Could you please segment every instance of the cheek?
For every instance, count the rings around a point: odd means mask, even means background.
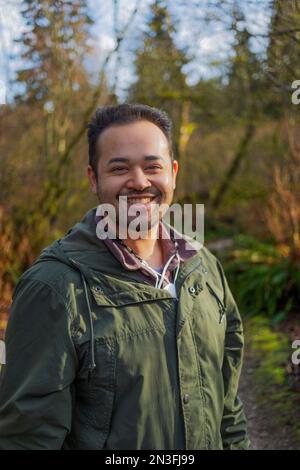
[[[103,179],[98,180],[98,191],[107,199],[114,199],[116,195],[121,191],[122,185],[118,182],[114,181],[113,179],[109,179],[109,178],[105,179],[101,178]]]
[[[172,175],[168,173],[164,173],[166,174],[159,175],[153,182],[162,192],[168,192],[172,190],[173,186]]]

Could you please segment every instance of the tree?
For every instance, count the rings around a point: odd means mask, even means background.
[[[167,8],[167,2],[160,0],[156,0],[152,6],[149,21],[145,35],[142,49],[137,53],[135,65],[137,80],[130,88],[128,92],[128,100],[132,102],[139,102],[164,109],[170,116],[174,124],[174,139],[176,152],[178,157],[180,144],[179,144],[181,129],[182,118],[186,119],[186,104],[184,104],[189,98],[189,88],[186,82],[186,77],[182,69],[188,62],[184,52],[176,47],[173,38],[176,32],[170,15]]]
[[[245,22],[244,16],[238,8],[234,5],[232,16],[232,29],[234,33],[233,56],[229,59],[228,76],[227,75],[228,83],[224,90],[228,107],[231,109],[231,117],[232,125],[242,126],[243,130],[232,159],[212,197],[212,206],[215,208],[219,207],[235,176],[239,170],[242,161],[246,158],[249,145],[254,135],[257,123],[259,120],[262,109],[263,97],[263,92],[266,88],[262,70],[262,65],[250,47],[250,35],[245,27],[239,26]]]
[[[299,78],[300,74],[299,58],[300,52],[300,6],[298,1],[290,0],[285,1],[279,0],[273,0],[272,9],[272,17],[269,32],[269,43],[267,51],[267,65],[266,69],[268,78],[272,85],[273,100],[270,109],[273,115],[282,116],[291,103],[290,94],[291,96],[291,85],[294,80]]]
[[[84,56],[88,51],[87,43],[88,29],[92,22],[88,14],[87,0],[53,0],[23,0],[23,8],[22,13],[27,29],[17,41],[22,43],[24,50],[21,56],[22,62],[27,65],[17,72],[17,82],[24,85],[24,92],[19,99],[28,103],[47,103],[50,99],[55,101],[47,106],[55,106],[57,100],[62,98],[65,91],[77,89],[86,80],[86,76],[83,65]]]
[[[18,150],[20,157],[27,161],[27,179],[37,180],[39,185],[33,185],[34,195],[32,199],[33,204],[25,209],[22,207],[24,222],[27,227],[31,225],[35,231],[37,244],[39,236],[44,240],[44,232],[54,225],[70,180],[69,176],[72,172],[69,163],[73,152],[67,152],[69,141],[81,122],[81,117],[86,107],[86,101],[90,99],[92,90],[84,64],[85,57],[89,51],[88,40],[89,28],[92,22],[88,14],[87,0],[64,1],[58,0],[23,0],[22,14],[26,24],[26,32],[17,40],[23,45],[22,61],[25,65],[17,73],[16,81],[19,89],[24,91],[16,96],[16,114],[27,109],[26,123],[29,145],[25,134],[23,140],[27,148],[23,149],[21,144]],[[39,205],[39,211],[35,210],[37,200]]]

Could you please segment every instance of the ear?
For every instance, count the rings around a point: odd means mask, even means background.
[[[94,194],[97,194],[97,177],[93,169],[90,165],[88,165],[87,170],[87,174],[89,179],[91,190]]]
[[[178,162],[177,160],[173,160],[172,163],[172,169],[173,185],[173,189],[177,188],[176,187],[176,179],[178,171]]]

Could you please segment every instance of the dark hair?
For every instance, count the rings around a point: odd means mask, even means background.
[[[141,104],[120,104],[120,105],[100,107],[95,112],[87,126],[88,132],[87,131],[89,151],[89,163],[97,175],[97,165],[99,157],[96,150],[96,146],[98,138],[105,129],[114,125],[123,125],[139,121],[146,120],[154,124],[159,127],[166,137],[168,141],[171,159],[173,159],[172,142],[172,124],[166,112],[156,108]]]

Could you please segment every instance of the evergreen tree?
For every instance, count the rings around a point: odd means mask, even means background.
[[[128,100],[132,102],[139,102],[164,109],[170,116],[174,124],[174,138],[175,146],[178,153],[178,145],[183,109],[183,103],[188,98],[189,88],[186,83],[186,77],[182,70],[183,67],[188,61],[183,51],[176,47],[173,38],[176,32],[167,8],[167,2],[160,0],[156,0],[152,6],[149,24],[145,35],[142,50],[137,53],[135,64],[137,80],[129,89]]]
[[[255,134],[256,128],[262,116],[265,103],[265,95],[267,90],[261,61],[257,57],[255,53],[251,50],[250,41],[251,36],[245,26],[245,17],[235,3],[232,14],[232,29],[234,33],[233,53],[229,60],[228,65],[227,84],[224,88],[224,94],[227,119],[227,126],[231,124],[239,138],[230,162],[227,167],[222,173],[219,183],[212,192],[211,203],[215,209],[221,205],[229,189],[234,186],[236,176],[249,155],[249,150],[250,144]]]
[[[269,37],[269,44],[267,52],[267,74],[272,90],[273,99],[270,108],[274,115],[282,115],[287,107],[290,108],[291,101],[290,97],[291,93],[291,86],[292,82],[300,77],[300,67],[299,63],[300,49],[300,13],[299,2],[292,0],[273,0],[272,9],[272,19],[270,24]]]
[[[92,22],[88,14],[87,0],[23,0],[22,14],[26,24],[26,32],[17,40],[23,45],[22,62],[26,65],[18,71],[16,79],[19,87],[25,91],[16,98],[18,112],[26,116],[24,125],[28,130],[18,147],[17,151],[22,159],[27,162],[24,178],[33,182],[38,180],[38,185],[31,184],[32,203],[21,209],[24,224],[31,225],[37,238],[39,233],[42,238],[47,230],[55,225],[64,198],[69,189],[71,179],[75,174],[75,163],[73,147],[70,143],[82,127],[83,116],[92,95],[92,91],[84,61],[89,50],[88,43],[89,26]],[[39,212],[35,209],[39,204]]]
[[[17,72],[17,82],[23,85],[25,89],[23,94],[17,98],[27,102],[45,102],[50,99],[61,98],[57,96],[67,90],[77,90],[86,76],[82,64],[88,49],[86,44],[88,35],[88,28],[92,21],[88,14],[87,0],[77,0],[73,1],[67,0],[23,0],[23,8],[22,13],[27,29],[17,41],[24,46],[24,51],[21,57],[26,66]]]
[[[225,93],[228,101],[228,105],[234,118],[246,118],[257,113],[261,103],[262,96],[257,96],[264,87],[264,82],[262,66],[255,53],[251,50],[250,43],[251,36],[245,26],[245,18],[242,12],[235,6],[233,10],[232,19],[232,29],[234,32],[233,55],[229,60],[227,77],[228,83]]]

